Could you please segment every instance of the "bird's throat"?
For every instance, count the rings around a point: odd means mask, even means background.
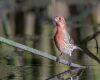
[[[64,46],[63,41],[64,43],[64,34],[62,28],[63,27],[57,26],[57,32],[56,30],[55,40],[58,47],[60,49],[61,46],[62,48]],[[60,45],[60,47],[58,46]]]
[[[59,25],[57,27],[57,33],[62,34],[64,34],[66,32],[66,28]]]

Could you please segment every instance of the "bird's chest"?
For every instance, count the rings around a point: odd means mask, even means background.
[[[62,32],[58,33],[60,32],[56,33],[55,37],[55,41],[58,47],[61,48],[59,47],[64,47],[64,36]]]
[[[73,45],[69,43],[67,43],[65,42],[63,34],[56,34],[55,39],[56,37],[55,41],[56,45],[61,52],[67,54],[67,53],[71,53],[73,50]]]

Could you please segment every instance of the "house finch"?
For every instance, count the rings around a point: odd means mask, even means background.
[[[68,32],[68,27],[66,23],[65,18],[63,16],[59,16],[55,18],[56,26],[57,24],[57,29],[56,33],[54,37],[55,45],[56,45],[58,49],[61,53],[59,56],[61,56],[63,54],[69,54],[71,56],[73,51],[76,50],[81,50],[82,52],[82,49],[74,44],[74,42],[70,36]],[[58,58],[59,58],[59,57],[58,56]]]

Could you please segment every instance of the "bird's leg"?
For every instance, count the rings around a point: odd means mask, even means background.
[[[59,64],[60,60],[60,56],[63,54],[61,53],[58,57],[57,55],[56,62],[58,62]]]
[[[68,61],[68,66],[72,67],[71,66],[71,62],[72,64],[70,57]]]
[[[69,58],[68,62],[68,66],[71,66],[71,59]],[[70,58],[72,54],[70,52],[69,56],[70,54]]]

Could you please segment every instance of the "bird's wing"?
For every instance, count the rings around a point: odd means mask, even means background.
[[[69,41],[71,44],[74,44],[74,42],[72,38],[70,36]]]
[[[70,37],[69,33],[66,33],[65,38],[66,39],[64,39],[66,43],[74,44],[74,42],[72,38]]]

